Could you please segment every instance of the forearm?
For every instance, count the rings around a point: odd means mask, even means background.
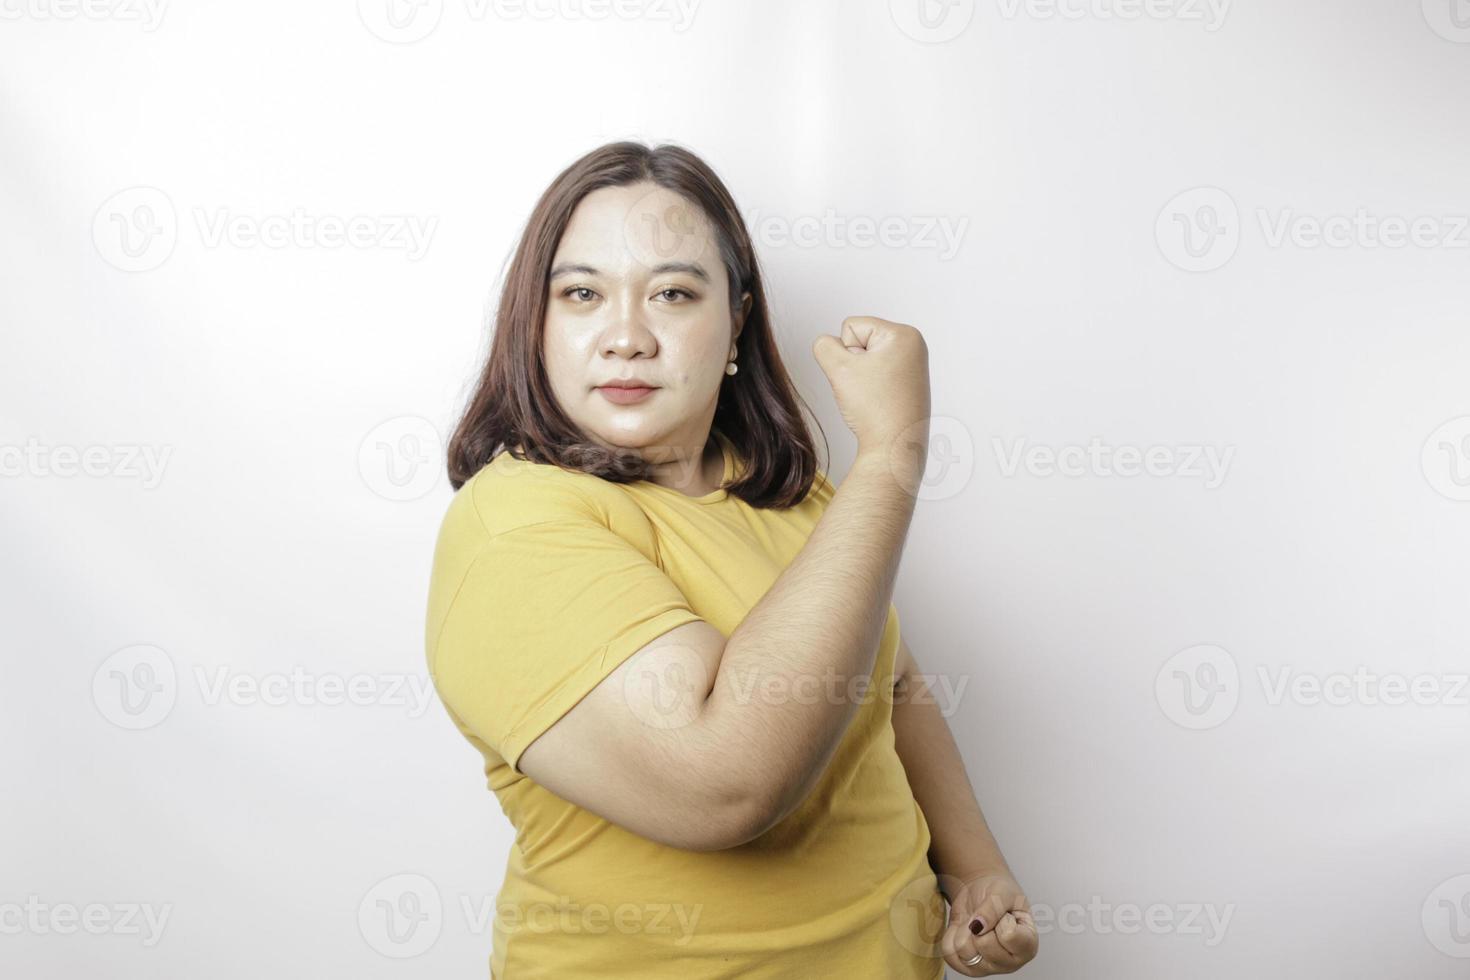
[[[702,719],[720,743],[740,745],[744,777],[775,823],[800,804],[823,773],[858,705],[846,697],[765,697],[762,691],[798,692],[827,689],[827,679],[835,674],[846,692],[848,678],[871,674],[883,630],[903,546],[913,514],[914,500],[886,453],[860,453],[802,549],[729,638]]]
[[[904,679],[893,708],[895,743],[913,794],[923,813],[931,835],[929,862],[939,876],[941,887],[949,896],[949,885],[986,873],[1013,875],[985,819],[948,724],[921,675],[914,674]]]

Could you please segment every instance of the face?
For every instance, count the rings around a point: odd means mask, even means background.
[[[543,353],[550,382],[561,409],[587,434],[606,447],[638,448],[652,464],[698,459],[708,438],[720,387],[751,297],[746,293],[737,315],[732,317],[726,269],[720,257],[715,231],[698,207],[675,192],[647,183],[598,189],[584,197],[575,210],[553,257],[543,334]],[[638,398],[598,389],[609,382],[628,379],[644,382],[653,388]]]

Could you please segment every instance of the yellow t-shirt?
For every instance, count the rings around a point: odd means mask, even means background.
[[[697,499],[647,481],[623,485],[502,453],[462,486],[446,511],[434,557],[426,630],[429,671],[454,724],[483,755],[487,782],[516,831],[493,921],[491,973],[498,980],[593,977],[690,980],[836,977],[933,980],[944,973],[937,947],[946,909],[926,857],[931,837],[895,750],[890,691],[899,634],[897,611],[891,606],[869,685],[834,688],[863,702],[815,791],[781,823],[743,846],[714,852],[685,851],[642,838],[554,795],[515,768],[521,753],[633,652],[678,625],[704,619],[728,637],[801,549],[835,491],[823,473],[804,502],[786,510],[755,508],[720,489]],[[725,460],[724,482],[735,475],[734,445],[716,431]],[[794,688],[785,697],[829,696],[825,684],[818,692]]]

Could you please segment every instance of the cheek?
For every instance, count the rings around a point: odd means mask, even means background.
[[[542,345],[543,362],[553,391],[560,397],[566,397],[572,394],[582,375],[581,369],[577,367],[575,353],[569,343],[570,338],[550,331],[545,335]]]
[[[595,340],[595,334],[590,332],[583,334],[561,327],[553,320],[549,319],[543,333],[542,349],[543,357],[549,369],[572,370],[578,365],[585,365],[587,361],[587,350]]]
[[[711,378],[722,374],[725,355],[722,338],[716,336],[717,330],[711,329],[708,334],[697,339],[691,338],[665,343],[664,349],[678,365],[674,373],[681,387],[687,389],[691,386],[707,384]]]
[[[688,392],[698,389],[704,389],[710,384],[710,380],[714,373],[713,362],[708,360],[692,359],[681,364],[674,375],[681,390]],[[705,358],[711,358],[716,355],[708,354]]]

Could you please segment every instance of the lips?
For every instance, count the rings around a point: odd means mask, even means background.
[[[606,400],[619,405],[626,405],[641,401],[653,394],[657,390],[654,386],[638,385],[630,385],[623,382],[610,385],[602,386],[596,389]]]

